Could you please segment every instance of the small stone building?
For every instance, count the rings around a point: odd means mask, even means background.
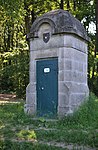
[[[87,95],[88,95],[89,91],[87,83],[87,56],[88,58],[87,49],[88,37],[86,32],[82,24],[67,11],[61,10],[54,10],[44,14],[40,17],[36,19],[31,28],[30,32],[27,37],[30,43],[30,67],[29,72],[30,78],[29,83],[26,90],[26,98],[25,111],[29,114],[35,114],[38,116],[46,116],[52,117],[56,115],[63,116],[72,113],[84,100]]]

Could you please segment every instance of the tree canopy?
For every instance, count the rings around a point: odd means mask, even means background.
[[[12,1],[6,0],[0,0],[0,28],[1,32],[0,41],[1,41],[0,46],[0,85],[0,92],[4,93],[5,92],[14,92],[19,96],[25,96],[25,90],[27,85],[29,81],[29,75],[28,77],[29,71],[29,44],[26,40],[26,36],[29,32],[32,24],[37,17],[48,11],[56,9],[62,9],[67,10],[70,12],[78,19],[82,22],[91,40],[89,44],[88,57],[89,55],[88,72],[88,78],[89,86],[90,90],[94,92],[97,96],[98,94],[98,86],[97,88],[98,80],[98,53],[97,55],[98,49],[98,1],[96,0],[16,0],[10,0]],[[92,23],[94,24],[96,28],[95,32],[90,31],[89,27]]]

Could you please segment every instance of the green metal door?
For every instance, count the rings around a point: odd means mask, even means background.
[[[36,64],[36,76],[37,74],[36,78],[37,82],[36,88],[37,92],[37,108],[38,116],[54,117],[57,113],[58,99],[58,60],[57,58],[53,58],[55,59],[41,60],[37,61]]]

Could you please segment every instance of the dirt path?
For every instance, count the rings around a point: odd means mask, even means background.
[[[15,103],[20,101],[18,100],[17,99],[17,98],[15,94],[0,94],[0,104],[3,103]]]

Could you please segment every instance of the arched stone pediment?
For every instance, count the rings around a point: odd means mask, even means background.
[[[32,26],[30,31],[31,35],[32,33],[34,37],[38,37],[38,32],[41,26],[41,25],[45,24],[49,24],[50,25],[52,30],[52,35],[54,33],[55,29],[55,24],[51,19],[47,18],[41,18],[40,20],[36,20]]]
[[[79,36],[85,40],[89,41],[87,40],[89,40],[86,32],[84,27],[83,26],[80,21],[75,18],[67,11],[65,11],[60,9],[58,10],[53,10],[49,12],[44,14],[40,17],[37,18],[34,22],[30,30],[30,33],[28,34],[28,38],[33,38],[38,37],[38,33],[39,29],[42,24],[47,23],[51,26],[52,31],[51,31],[52,33],[50,34],[63,34],[61,33],[65,34],[64,33],[70,34],[74,34]]]

